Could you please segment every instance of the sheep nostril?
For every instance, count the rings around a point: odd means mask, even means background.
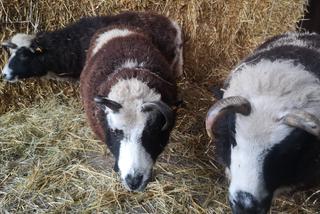
[[[138,175],[134,176],[128,175],[125,180],[127,184],[131,190],[135,190],[139,188],[142,183],[143,179],[143,175]]]

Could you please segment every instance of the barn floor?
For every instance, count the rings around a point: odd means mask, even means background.
[[[12,84],[0,81],[0,213],[211,213],[230,213],[227,198],[227,184],[222,167],[217,163],[213,150],[215,144],[210,144],[204,129],[204,118],[207,110],[214,100],[209,90],[212,85],[219,86],[232,67],[253,48],[267,37],[293,29],[303,10],[303,0],[260,0],[245,0],[241,1],[235,0],[172,0],[162,1],[144,0],[138,1],[122,0],[118,1],[58,0],[53,2],[46,0],[32,1],[0,0],[0,37],[0,41],[17,32],[33,32],[37,29],[55,29],[84,15],[109,14],[130,9],[137,10],[153,10],[176,19],[183,27],[186,36],[184,76],[179,80],[179,87],[187,106],[178,110],[178,121],[171,137],[170,143],[156,164],[153,180],[143,193],[131,193],[123,188],[117,175],[112,171],[113,159],[110,153],[96,140],[86,122],[80,100],[78,82],[69,83],[41,80],[30,80]],[[316,189],[306,192],[283,195],[274,201],[271,213],[320,213],[320,189]],[[8,58],[1,52],[1,67]]]

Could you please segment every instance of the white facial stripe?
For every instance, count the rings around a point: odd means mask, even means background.
[[[121,141],[120,146],[118,165],[121,173],[122,180],[126,180],[125,179],[127,175],[135,175],[139,174],[143,175],[143,182],[145,182],[150,176],[153,165],[153,161],[150,155],[146,151],[142,145],[140,141],[143,129],[138,128],[129,136],[125,136],[125,139]]]
[[[8,65],[10,64],[8,62],[4,67],[2,71],[2,73],[7,79],[11,79],[12,77],[11,78],[12,74],[12,69],[10,69]]]
[[[151,157],[144,148],[141,143],[141,139],[143,131],[146,125],[149,114],[150,113],[141,111],[141,107],[142,103],[160,100],[161,96],[143,82],[135,78],[127,79],[121,80],[112,87],[110,92],[108,98],[121,104],[123,106],[118,113],[114,113],[108,110],[107,118],[108,124],[112,130],[118,129],[123,131],[124,138],[121,142],[118,163],[120,173],[123,180],[129,175],[133,176],[137,173],[143,175],[143,183],[149,178],[154,163]]]
[[[99,36],[96,40],[96,42],[95,46],[93,50],[92,56],[96,54],[102,47],[104,45],[110,41],[112,39],[118,37],[125,37],[130,35],[134,33],[134,32],[127,29],[113,29],[99,35]]]
[[[9,68],[9,64],[12,59],[13,57],[14,59],[15,53],[13,53],[8,60],[8,61],[7,65],[6,63],[2,71],[2,73],[6,80],[9,80],[14,82],[14,80],[10,80],[13,78],[13,70]]]
[[[263,166],[263,161],[259,157],[262,151],[259,147],[250,148],[250,144],[248,148],[242,148],[247,146],[241,142],[237,146],[232,149],[230,169],[230,174],[231,180],[229,188],[229,192],[231,197],[235,199],[237,192],[242,191],[253,194],[252,195],[259,201],[263,200],[268,194],[265,188],[265,186],[262,171]]]

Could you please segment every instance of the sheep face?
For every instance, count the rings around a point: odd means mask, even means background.
[[[122,182],[127,189],[131,191],[143,191],[150,180],[153,166],[158,156],[164,149],[168,142],[171,129],[173,128],[174,118],[172,110],[160,100],[160,95],[156,93],[145,84],[137,80],[124,80],[115,86],[116,90],[112,90],[108,97],[96,97],[95,100],[102,108],[106,115],[106,143],[113,154],[115,158],[115,165],[114,169],[119,172]],[[143,99],[134,99],[138,97],[143,97]],[[134,98],[132,100],[132,94],[135,94]]]
[[[255,115],[249,115],[247,119],[244,116],[232,113],[224,115],[216,121],[217,125],[215,129],[216,142],[217,149],[220,153],[220,158],[224,158],[223,162],[226,166],[226,173],[230,179],[229,192],[229,200],[234,213],[266,213],[269,209],[274,194],[282,190],[299,184],[301,180],[299,173],[304,173],[300,170],[303,164],[308,165],[313,165],[311,160],[306,161],[306,155],[310,153],[310,159],[315,158],[316,154],[313,149],[320,151],[319,143],[316,137],[302,130],[294,129],[275,121],[268,121],[264,118],[258,119],[257,113],[251,112]],[[266,127],[258,132],[254,126],[258,126],[257,123],[269,124],[272,128]],[[249,125],[254,119],[257,122]]]
[[[141,109],[135,113],[137,115],[125,115],[125,109],[119,111],[119,113],[111,113],[107,115],[109,123],[106,133],[107,138],[106,139],[108,145],[115,157],[115,170],[119,172],[123,183],[126,188],[133,191],[143,191],[151,177],[152,169],[157,157],[163,150],[168,142],[170,130],[167,129],[163,131],[161,129],[165,123],[165,120],[161,113],[157,111],[147,112]],[[127,116],[137,118],[137,121],[131,121],[129,119],[122,120]],[[121,120],[125,121],[129,120],[131,124],[128,126],[122,123],[118,124]]]
[[[320,174],[319,170],[320,146],[319,138],[320,124],[318,117],[318,109],[312,109],[319,106],[320,98],[319,93],[320,85],[313,75],[291,61],[261,61],[260,63],[244,66],[243,70],[239,71],[231,76],[228,88],[224,91],[224,98],[217,102],[208,112],[206,123],[207,129],[210,136],[214,133],[217,154],[226,168],[226,174],[230,181],[229,190],[229,199],[233,213],[267,213],[270,207],[273,196],[285,189],[310,185],[319,178]]]
[[[34,38],[34,36],[23,34],[16,34],[10,41],[2,43],[2,47],[7,51],[10,56],[8,62],[4,67],[2,73],[4,79],[10,82],[14,82],[20,79],[32,77],[37,76],[42,76],[46,74],[42,68],[42,66],[39,61],[39,57],[42,53],[42,50],[38,48],[35,49],[30,47],[32,39]]]

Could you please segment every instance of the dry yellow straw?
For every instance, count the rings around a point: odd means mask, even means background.
[[[266,38],[282,32],[294,29],[295,24],[302,14],[304,0],[167,0],[160,1],[152,0],[54,0],[21,1],[17,0],[0,0],[0,40],[2,41],[17,32],[33,33],[40,30],[56,29],[83,16],[112,14],[127,10],[153,10],[177,20],[183,27],[185,34],[185,65],[184,76],[179,82],[187,107],[179,110],[177,125],[172,134],[171,142],[156,164],[153,180],[143,193],[130,193],[121,186],[118,176],[112,171],[113,158],[103,145],[98,144],[86,122],[80,100],[78,84],[39,80],[30,80],[15,84],[6,83],[0,80],[0,213],[160,213],[226,213],[230,211],[227,199],[227,184],[222,167],[218,164],[213,151],[214,145],[209,145],[203,124],[205,113],[214,100],[208,90],[209,86],[221,84],[232,67],[258,44]],[[293,198],[283,196],[276,200],[272,208],[272,213],[315,213],[320,210],[319,191],[295,194]],[[7,58],[1,51],[0,63],[2,67]]]

